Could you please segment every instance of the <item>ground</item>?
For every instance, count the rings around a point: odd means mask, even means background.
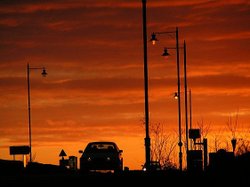
[[[124,171],[120,173],[102,173],[96,172],[84,174],[78,172],[44,173],[33,173],[11,174],[2,175],[0,178],[1,187],[22,186],[46,186],[44,187],[53,186],[59,186],[57,187],[66,186],[82,186],[86,185],[97,186],[145,186],[150,186],[148,185],[158,186],[174,184],[175,186],[179,186],[183,185],[195,187],[202,186],[249,186],[250,184],[249,173],[241,176],[233,174],[229,174],[225,175],[223,174],[203,173],[191,173],[175,171],[146,172],[141,171]]]

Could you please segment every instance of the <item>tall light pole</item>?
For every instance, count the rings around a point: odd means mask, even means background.
[[[181,172],[182,170],[182,147],[183,143],[182,145],[181,130],[181,105],[180,88],[180,71],[179,54],[179,46],[178,31],[178,27],[176,27],[176,44],[177,66],[177,77],[178,93],[178,119],[179,141],[178,145],[179,147],[179,168]]]
[[[30,105],[31,107],[30,96],[30,70],[38,69],[42,69],[42,73],[41,73],[44,78],[47,74],[46,69],[43,67],[30,67],[29,62],[27,65],[27,77],[28,93],[28,120],[29,136],[29,140],[30,156],[30,162],[32,162],[32,139],[31,122],[31,109]]]
[[[186,43],[184,39],[183,50],[184,48],[184,81],[185,97],[185,122],[186,128],[185,126],[186,134],[186,162],[188,166],[187,160],[188,160],[187,156],[188,157],[189,146],[188,135],[189,130],[188,123],[188,105],[187,90],[187,71],[186,62],[187,64],[186,59],[187,59],[186,56]]]
[[[189,128],[192,129],[192,93],[190,88],[189,93],[189,112],[190,116],[189,123]]]
[[[176,49],[176,54],[177,72],[177,79],[178,93],[177,91],[178,97],[178,122],[179,140],[178,144],[179,148],[179,168],[181,172],[182,170],[182,148],[183,142],[182,144],[181,129],[181,105],[180,88],[180,71],[179,54],[179,37],[178,28],[177,26],[175,31],[165,32],[156,32],[152,33],[151,38],[152,43],[153,43],[154,45],[157,40],[156,35],[159,34],[175,34],[176,43],[176,47],[171,49]],[[165,48],[162,56],[167,56],[170,54],[167,52],[167,48]]]
[[[145,141],[145,151],[146,163],[145,161],[146,168],[147,170],[150,166],[150,145],[149,126],[149,115],[148,96],[148,74],[147,55],[147,23],[146,4],[146,0],[142,0],[142,7],[143,25],[143,40],[144,58],[144,87],[145,105],[145,129],[146,133],[144,141]]]
[[[187,76],[186,59],[186,43],[184,39],[183,49],[184,51],[184,86],[185,92],[184,90],[185,100],[185,125],[186,141],[186,157],[188,156],[189,147],[188,136],[189,127],[188,126],[188,106],[187,89]],[[167,49],[172,49],[170,48],[165,48],[164,51],[163,56],[167,56],[170,54],[167,51]],[[179,91],[177,94],[176,92],[174,97],[177,99],[179,99],[178,101],[180,101],[179,97],[180,99]],[[181,131],[180,130],[179,132],[180,137],[181,139],[181,135],[180,135]],[[188,158],[186,158],[186,162],[187,162]],[[191,106],[191,102],[190,100],[190,104]],[[179,125],[179,131],[180,129],[180,127]],[[181,140],[180,138],[180,142],[179,142],[180,144]],[[176,48],[171,48],[174,49]],[[191,115],[190,118],[191,120]],[[181,48],[180,46],[179,48]],[[190,110],[191,112],[191,109]],[[191,125],[191,122],[190,123]],[[188,163],[187,164],[188,166]]]

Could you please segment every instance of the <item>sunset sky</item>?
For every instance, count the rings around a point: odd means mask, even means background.
[[[30,70],[31,100],[32,137],[34,161],[58,165],[60,152],[63,148],[67,155],[81,157],[77,150],[84,149],[87,143],[91,141],[115,141],[123,151],[124,165],[132,169],[140,169],[145,160],[144,140],[145,136],[144,121],[144,89],[142,23],[142,6],[141,0],[22,0],[0,0],[0,88],[1,92],[0,103],[0,159],[13,159],[9,154],[9,146],[18,145],[28,145],[27,73],[27,62],[32,67],[45,67],[48,73],[48,77],[42,77],[40,70]],[[220,0],[216,1],[206,0],[180,0],[176,1],[164,0],[147,0],[148,41],[152,32],[174,31],[177,26],[179,30],[179,42],[181,47],[185,39],[187,46],[187,67],[188,87],[192,92],[192,123],[194,127],[202,123],[210,126],[208,138],[209,150],[213,151],[214,138],[223,134],[221,148],[225,148],[226,142],[230,136],[230,132],[227,127],[228,118],[238,116],[237,138],[250,138],[250,4],[248,0]],[[166,133],[174,135],[178,144],[178,139],[176,135],[178,124],[178,116],[177,103],[173,96],[177,89],[176,56],[175,50],[170,50],[171,55],[167,60],[161,56],[164,47],[175,47],[175,38],[168,35],[159,35],[157,45],[148,44],[149,105],[150,123],[154,124],[158,123],[162,124]],[[180,53],[181,66],[182,120],[184,131],[183,60],[183,49]],[[173,159],[178,160],[176,153]]]

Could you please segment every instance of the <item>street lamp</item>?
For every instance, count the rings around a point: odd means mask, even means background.
[[[145,161],[146,168],[147,170],[150,166],[150,145],[149,126],[149,115],[148,96],[148,74],[147,55],[147,23],[146,4],[146,0],[142,0],[142,14],[143,20],[142,18],[143,24],[143,40],[144,58],[144,88],[145,106],[145,129],[146,133],[144,141],[145,143],[145,155],[146,163]]]
[[[168,50],[166,49],[176,49],[176,53],[177,69],[177,79],[178,93],[177,91],[178,96],[180,96],[180,71],[179,54],[179,49],[178,28],[177,26],[175,31],[163,32],[154,32],[152,33],[150,41],[153,43],[151,44],[155,44],[157,40],[156,35],[165,34],[170,34],[168,35],[175,34],[176,44],[177,45],[173,48],[165,48],[163,53],[162,56],[169,56]],[[178,97],[178,120],[179,136],[179,140],[178,144],[179,148],[179,168],[181,172],[182,170],[182,144],[183,146],[181,135],[181,98],[182,97]]]
[[[187,91],[187,70],[186,63],[187,65],[186,58],[187,60],[186,55],[187,55],[186,48],[186,43],[184,39],[183,50],[184,48],[184,84],[185,100],[185,123],[186,127],[185,125],[186,133],[186,160],[188,160],[187,156],[188,154],[189,149],[188,132],[189,132],[188,125],[188,101],[187,94],[188,96]],[[190,104],[191,106],[191,103]]]
[[[184,51],[184,86],[185,92],[184,90],[185,100],[185,127],[186,133],[185,131],[186,135],[186,157],[188,154],[189,149],[188,132],[189,129],[188,124],[188,101],[187,94],[188,96],[187,91],[188,93],[187,88],[187,76],[186,59],[187,59],[186,56],[186,43],[184,39],[183,49]],[[170,55],[167,51],[168,48],[165,48],[163,53],[162,56],[168,56]],[[174,97],[175,99],[179,99],[179,94],[177,93],[175,93]],[[191,90],[190,92],[190,113],[191,111]],[[191,118],[191,113],[190,115],[190,120]],[[190,121],[190,126],[191,124],[191,119]],[[190,127],[191,129],[191,126]]]
[[[178,97],[178,93],[176,91],[174,94],[174,99],[176,99],[177,101]]]
[[[47,73],[45,67],[30,67],[29,62],[27,65],[27,76],[28,92],[28,119],[29,135],[29,139],[30,155],[30,162],[32,162],[32,141],[31,124],[31,109],[30,104],[31,106],[30,97],[30,70],[42,69],[42,71],[41,75],[44,77],[46,77]]]
[[[188,101],[187,94],[188,96],[187,91],[187,76],[186,59],[187,59],[186,56],[186,43],[184,39],[183,49],[184,51],[184,86],[185,92],[184,90],[185,100],[185,124],[186,128],[185,126],[186,132],[186,152],[187,154],[189,149],[188,142],[188,128],[189,130],[188,125]],[[164,52],[163,52],[162,56],[168,56],[170,55],[167,50],[168,49],[170,48],[164,48]],[[178,95],[180,94],[176,93],[175,94],[175,99],[178,99]]]

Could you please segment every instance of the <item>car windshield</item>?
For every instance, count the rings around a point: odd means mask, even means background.
[[[86,152],[111,152],[116,151],[116,149],[115,145],[108,143],[92,143],[90,144],[86,147],[85,153]]]

